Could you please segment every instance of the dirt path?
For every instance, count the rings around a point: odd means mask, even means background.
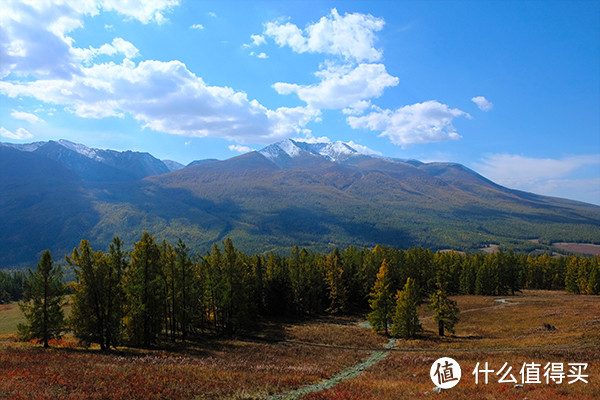
[[[296,400],[308,394],[331,388],[342,382],[356,377],[362,374],[365,370],[381,361],[391,352],[401,352],[405,353],[420,352],[451,353],[476,352],[508,352],[512,351],[523,350],[523,348],[512,347],[508,348],[490,347],[486,348],[466,349],[402,349],[394,348],[397,339],[391,339],[385,346],[383,350],[374,350],[369,357],[360,363],[354,365],[345,369],[326,380],[312,385],[301,387],[295,390],[285,393],[266,397],[265,400]],[[473,312],[515,305],[520,304],[509,299],[497,299],[493,302],[500,303],[484,307],[480,307],[462,311],[461,313]],[[346,348],[346,347],[336,346],[295,341],[285,341],[286,344],[323,347]],[[528,350],[547,350],[572,349],[574,346],[565,346],[551,345],[553,346],[528,347]],[[371,328],[369,322],[363,322],[358,325],[364,328]],[[360,348],[347,347],[350,350],[356,350]],[[424,319],[432,318],[431,316]]]
[[[369,368],[384,359],[389,353],[396,343],[396,339],[392,338],[385,346],[383,350],[375,351],[366,359],[360,363],[347,368],[326,380],[309,386],[305,386],[287,393],[266,397],[265,400],[296,400],[308,394],[331,388],[342,382],[356,377],[363,373],[365,369]]]

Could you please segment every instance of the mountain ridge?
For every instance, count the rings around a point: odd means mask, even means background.
[[[52,141],[21,145],[0,144],[0,222],[5,229],[0,232],[0,267],[17,266],[34,262],[40,251],[49,248],[60,255],[69,253],[84,237],[100,248],[107,246],[114,235],[119,235],[127,244],[136,241],[144,230],[169,241],[181,238],[200,253],[214,242],[229,237],[245,252],[287,251],[294,245],[325,251],[337,246],[384,244],[397,247],[423,246],[439,249],[474,250],[492,242],[524,251],[551,249],[545,243],[562,241],[599,242],[600,207],[566,199],[558,199],[506,188],[491,181],[462,165],[454,163],[426,163],[365,155],[344,143],[318,144],[288,140],[226,160],[205,160],[173,171],[165,163],[146,153],[93,149],[77,144]],[[534,244],[529,239],[541,239],[541,244]]]

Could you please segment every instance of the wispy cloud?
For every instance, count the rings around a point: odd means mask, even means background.
[[[41,123],[46,122],[35,114],[19,111],[14,110],[11,112],[11,116],[16,119],[24,120],[28,122],[33,124],[37,123]]]
[[[494,104],[489,101],[483,96],[476,96],[471,99],[478,107],[481,111],[487,112],[493,109],[494,105]]]
[[[3,127],[0,127],[0,136],[11,139],[20,140],[29,139],[33,138],[33,135],[25,129],[23,128],[18,128],[14,133],[8,130]]]
[[[190,29],[199,30],[203,30],[204,28],[205,27],[201,24],[194,24],[190,26]]]
[[[228,147],[230,151],[234,151],[240,153],[247,153],[253,151],[255,151],[256,150],[247,146],[239,145],[229,145]]]
[[[475,169],[488,178],[498,183],[511,188],[548,195],[575,199],[600,204],[600,179],[570,178],[574,172],[587,168],[600,168],[600,154],[570,156],[561,158],[535,158],[505,153],[503,154],[489,154],[479,162],[474,164]]]

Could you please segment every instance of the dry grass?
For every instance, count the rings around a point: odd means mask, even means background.
[[[389,357],[371,368],[358,378],[341,384],[329,390],[307,396],[306,399],[413,399],[426,398],[463,399],[525,399],[534,400],[557,399],[600,399],[600,296],[578,296],[559,292],[537,291],[525,291],[523,295],[508,298],[512,304],[496,303],[492,297],[467,296],[456,297],[461,313],[455,337],[441,339],[434,335],[437,326],[423,308],[421,322],[427,331],[422,339],[409,341],[399,340],[396,347]],[[472,374],[477,362],[486,363],[497,372],[507,361],[520,385],[521,379],[519,372],[524,363],[534,362],[545,366],[547,362],[562,363],[568,370],[568,363],[588,362],[589,383],[559,384],[547,384],[542,376],[542,384],[525,384],[523,388],[515,388],[513,384],[500,384],[491,375],[489,385],[475,384],[475,378]],[[462,368],[463,377],[457,386],[440,394],[432,392],[434,385],[429,376],[429,369],[435,360],[443,356],[451,357],[458,361]],[[556,330],[548,330],[543,324],[554,326]]]
[[[512,304],[496,303],[492,297],[456,296],[461,312],[456,336],[440,339],[434,333],[436,326],[425,306],[420,315],[426,332],[420,340],[400,341],[387,358],[366,370],[361,376],[343,382],[331,389],[309,395],[305,399],[387,399],[410,398],[479,399],[600,399],[600,297],[571,295],[563,292],[526,291],[521,295],[507,298]],[[4,336],[0,344],[0,398],[21,399],[242,399],[259,398],[319,382],[365,359],[373,349],[381,349],[387,339],[357,326],[361,319],[348,317],[338,318],[331,317],[302,323],[272,324],[263,336],[253,339],[213,340],[168,350],[148,350],[122,349],[120,353],[104,354],[82,349],[68,339],[54,343],[55,348],[47,351],[29,343],[16,343]],[[488,385],[475,385],[472,372],[477,362],[486,363],[497,370],[507,361],[513,368],[513,374],[520,379],[518,372],[525,361],[544,365],[548,362],[589,362],[589,384],[527,384],[522,388],[514,388],[512,384],[499,384],[492,379]],[[441,394],[433,393],[428,371],[434,360],[446,355],[457,360],[463,368],[463,377],[458,386]],[[0,327],[7,313],[15,309],[5,308],[0,311]],[[557,328],[550,331],[545,325]]]

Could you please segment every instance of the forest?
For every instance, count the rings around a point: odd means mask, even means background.
[[[501,251],[485,255],[454,252],[436,252],[418,247],[405,250],[387,247],[335,249],[326,255],[294,247],[287,257],[273,253],[248,255],[236,249],[230,239],[225,239],[220,246],[216,243],[204,254],[193,254],[181,239],[175,245],[165,242],[159,243],[146,231],[130,253],[123,251],[123,241],[115,237],[107,252],[94,250],[86,239],[65,258],[66,268],[53,261],[49,251],[45,251],[36,270],[0,274],[1,301],[19,300],[31,325],[21,327],[21,337],[48,340],[69,329],[82,344],[99,344],[102,350],[121,345],[148,347],[164,341],[191,340],[207,335],[230,336],[252,331],[260,321],[278,318],[309,318],[327,313],[340,314],[370,310],[377,311],[378,304],[394,302],[410,291],[420,301],[429,297],[433,303],[443,295],[466,294],[499,296],[513,294],[525,288],[561,290],[581,294],[600,295],[600,257],[563,256],[554,258],[548,255],[530,256]],[[52,314],[58,321],[54,329],[41,334],[38,325],[49,318]],[[66,293],[70,293],[71,312],[68,318],[62,319]],[[62,273],[71,268],[75,279],[65,285]],[[41,313],[42,302],[50,307]],[[387,320],[381,330],[387,331]]]

